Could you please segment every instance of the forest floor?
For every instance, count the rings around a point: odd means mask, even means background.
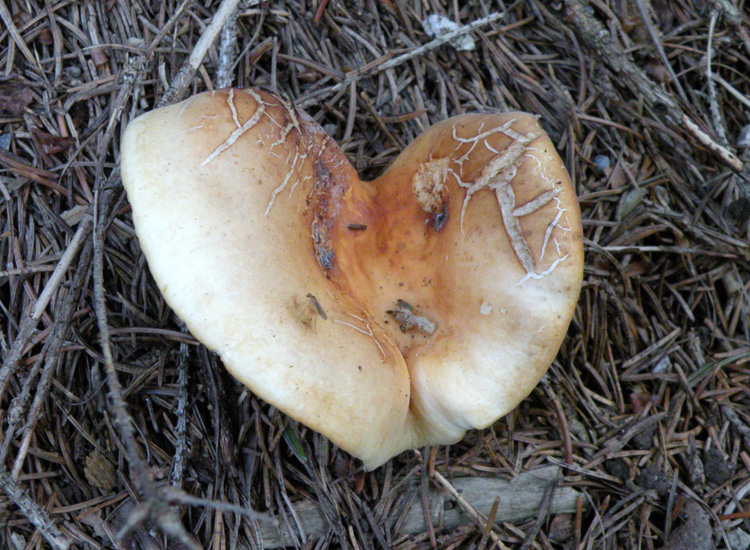
[[[124,0],[88,2],[20,0],[0,3],[4,27],[0,33],[0,258],[0,350],[0,547],[10,549],[61,548],[259,548],[271,546],[260,534],[276,529],[301,548],[406,549],[450,548],[746,550],[750,545],[750,160],[750,20],[744,0],[544,0],[468,2],[436,0],[241,1],[236,16],[222,22],[219,2]],[[423,129],[460,113],[520,110],[538,114],[575,183],[581,206],[585,253],[583,289],[567,336],[543,383],[508,416],[452,445],[402,453],[371,473],[323,438],[243,390],[168,309],[151,277],[134,232],[119,169],[120,138],[127,123],[141,113],[198,92],[232,84],[275,90],[312,116],[336,139],[363,179],[374,179]],[[549,465],[560,469],[531,516],[510,521],[487,509],[449,528],[426,518],[424,529],[408,532],[401,528],[408,510],[466,476],[509,481]],[[434,13],[462,25],[474,49],[434,43],[421,24]],[[571,510],[554,510],[550,495],[569,488],[577,492]],[[304,525],[307,504],[324,518],[319,533]],[[236,513],[231,503],[272,516],[278,524]],[[215,42],[198,41],[214,28],[221,30]]]

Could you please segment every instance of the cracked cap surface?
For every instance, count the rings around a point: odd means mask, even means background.
[[[373,468],[407,448],[458,441],[467,429],[484,427],[515,407],[533,388],[555,357],[570,322],[581,285],[583,256],[579,209],[572,184],[554,147],[533,116],[521,113],[460,116],[435,125],[411,144],[382,176],[373,182],[361,182],[339,148],[312,119],[281,99],[257,90],[221,90],[143,115],[128,126],[122,145],[122,173],[140,243],[161,293],[198,339],[219,354],[231,373],[263,399],[326,436]],[[391,314],[400,300],[413,322],[405,333]]]

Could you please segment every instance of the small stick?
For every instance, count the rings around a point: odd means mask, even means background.
[[[540,507],[540,511],[538,515],[519,550],[528,550],[531,546],[540,530],[543,522],[548,516],[550,512],[552,500],[560,478],[558,477],[551,482],[545,491]]]
[[[95,313],[100,334],[110,397],[117,426],[124,443],[129,462],[134,471],[136,486],[141,493],[146,492],[153,493],[153,488],[145,466],[138,452],[133,425],[123,400],[121,387],[115,368],[109,339],[103,278],[104,250],[104,243],[107,221],[114,200],[115,188],[104,184],[103,163],[98,164],[95,175],[95,194],[91,209],[93,217],[94,249],[93,268]],[[131,59],[123,75],[121,87],[113,103],[107,127],[98,147],[99,158],[106,158],[106,149],[111,141],[114,130],[129,97],[145,69],[145,58],[139,57]]]
[[[189,356],[189,348],[186,343],[181,343],[179,348],[178,369],[178,398],[175,413],[177,417],[177,423],[175,429],[175,434],[176,438],[174,456],[170,481],[172,486],[177,487],[181,486],[185,466],[184,462],[184,458],[187,447],[186,435],[187,431],[187,407],[188,397],[187,393],[188,379],[187,365]]]
[[[718,15],[715,11],[711,16],[707,43],[706,66],[706,73],[710,110],[713,121],[714,130],[722,144],[728,143],[726,132],[722,120],[716,95],[716,87],[712,75],[713,39],[716,22]]]
[[[744,164],[733,153],[714,140],[686,115],[669,94],[657,87],[633,61],[617,47],[609,32],[600,21],[588,14],[584,3],[579,0],[564,0],[566,11],[566,17],[572,25],[582,42],[590,49],[595,52],[605,66],[631,87],[638,90],[649,104],[660,104],[666,107],[665,119],[672,125],[685,130],[737,172],[742,171]]]
[[[243,516],[251,520],[255,520],[263,522],[273,526],[278,525],[278,522],[267,513],[259,512],[245,506],[240,506],[226,502],[207,499],[193,496],[186,493],[180,489],[165,486],[159,489],[160,495],[167,503],[211,508],[224,513],[232,513]]]
[[[146,52],[146,57],[150,58],[153,54],[156,48],[167,34],[168,34],[181,16],[188,4],[191,0],[183,0],[182,4],[177,8],[170,18],[159,32],[153,39]]]
[[[8,496],[28,520],[32,522],[52,548],[56,550],[68,550],[74,542],[64,535],[51,519],[48,511],[37,503],[5,472],[0,472],[0,486]]]
[[[641,18],[658,53],[660,58],[681,98],[685,105],[689,105],[689,101],[671,65],[660,40],[655,30],[648,11],[644,5],[644,0],[636,0],[636,2]],[[709,36],[709,52],[710,50],[710,34]],[[710,65],[710,56],[708,64]]]
[[[462,36],[483,26],[505,17],[508,10],[501,12],[496,12],[462,26],[423,45],[401,55],[387,60],[380,64],[349,72],[344,80],[331,87],[319,90],[299,99],[295,104],[302,108],[318,103],[321,97],[333,94],[345,88],[367,76],[373,76],[400,65],[413,58],[421,56],[458,37]]]
[[[376,74],[397,66],[413,58],[421,56],[454,39],[469,33],[481,27],[505,17],[507,12],[514,7],[512,5],[508,10],[501,12],[495,12],[460,27],[450,32],[436,38],[425,44],[397,57],[393,58],[374,68]]]
[[[492,526],[487,526],[485,518],[474,509],[469,502],[465,500],[461,494],[453,487],[447,479],[435,470],[433,477],[459,504],[480,526],[486,526],[488,534],[499,550],[510,550],[500,539],[498,534],[494,532]]]
[[[435,533],[435,529],[432,520],[430,503],[428,493],[428,478],[430,474],[429,469],[429,460],[422,460],[422,470],[420,486],[420,490],[422,502],[422,506],[424,519],[432,549],[437,547],[437,541]],[[425,456],[429,456],[429,449],[426,449]],[[436,472],[432,471],[433,478]]]
[[[38,298],[30,315],[23,319],[18,333],[9,352],[6,356],[0,371],[0,397],[4,394],[9,380],[16,370],[22,353],[41,317],[75,257],[91,232],[93,219],[88,212],[80,222],[77,230]]]
[[[714,140],[694,123],[688,116],[683,114],[682,117],[682,123],[691,134],[700,142],[719,157],[727,164],[737,172],[741,172],[745,164],[730,151],[718,143]]]
[[[38,74],[43,75],[46,73],[39,64],[37,60],[26,44],[23,38],[18,31],[15,25],[12,17],[6,5],[4,0],[0,0],[0,17],[3,21],[6,29],[10,35],[12,39],[11,43],[15,45],[18,48],[29,63],[36,68]]]
[[[217,88],[226,88],[231,86],[233,81],[232,69],[236,58],[237,30],[238,9],[235,9],[231,14],[221,29],[216,83]]]
[[[713,10],[719,11],[729,26],[738,34],[748,53],[750,53],[750,35],[746,27],[741,13],[731,0],[707,0]]]
[[[750,99],[744,95],[738,90],[718,74],[712,73],[711,75],[711,79],[723,86],[726,90],[729,93],[736,99],[742,103],[747,107],[750,107]]]
[[[105,206],[111,202],[115,190],[111,187],[102,189],[97,188],[95,192],[95,204],[99,205],[94,232],[94,257],[93,261],[94,297],[94,306],[101,345],[109,393],[115,424],[123,441],[129,464],[134,472],[134,482],[139,493],[151,495],[155,490],[149,476],[144,462],[139,453],[133,425],[122,396],[122,388],[114,364],[114,360],[110,340],[110,334],[107,319],[106,301],[104,287],[104,238],[106,230],[106,214],[109,209]]]
[[[114,188],[105,185],[101,166],[96,173],[94,211],[94,307],[98,326],[111,405],[116,427],[123,442],[128,462],[133,471],[133,479],[137,491],[144,500],[138,504],[115,538],[119,539],[148,518],[164,533],[192,549],[198,550],[202,547],[185,529],[179,517],[166,503],[211,506],[219,510],[241,513],[255,519],[269,519],[266,515],[258,514],[248,509],[192,497],[173,486],[157,489],[148,474],[145,461],[140,456],[133,423],[123,398],[122,388],[115,368],[107,317],[106,301],[103,282],[104,244],[109,208]],[[207,52],[228,19],[236,10],[240,0],[223,0],[212,20],[195,46],[188,60],[182,67],[159,102],[158,107],[175,103],[183,96]],[[123,74],[123,84],[113,106],[109,122],[101,147],[102,156],[126,102],[145,67],[145,58],[135,58],[129,67],[135,69]],[[182,477],[183,463],[179,449],[171,479],[172,483],[179,483]],[[179,382],[181,393],[187,382],[181,370]],[[178,424],[178,432],[186,430]],[[181,395],[180,403],[184,405],[184,400]]]
[[[36,375],[29,375],[24,383],[24,389],[19,399],[14,399],[4,443],[0,456],[0,463],[4,463],[9,443],[12,439],[12,434],[15,429],[13,422],[17,412],[23,410],[30,395],[29,388],[33,385],[36,392],[33,402],[26,416],[22,441],[16,452],[15,462],[11,475],[13,479],[17,480],[23,466],[40,415],[45,401],[48,397],[59,355],[69,329],[69,323],[80,295],[80,291],[84,286],[84,281],[87,277],[87,269],[77,269],[69,291],[60,299],[55,311],[55,321],[50,335],[45,340],[44,349],[40,357],[44,359],[44,367],[39,380],[35,382]],[[81,255],[80,265],[90,265],[92,248],[90,243],[87,243]]]
[[[229,18],[235,13],[240,0],[223,0],[216,13],[196,44],[187,60],[182,66],[173,79],[168,90],[164,94],[156,107],[161,107],[175,103],[181,100],[203,60],[208,50],[211,46]]]

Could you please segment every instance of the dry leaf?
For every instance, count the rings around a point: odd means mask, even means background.
[[[74,144],[75,140],[71,137],[61,137],[53,135],[37,129],[32,129],[33,134],[43,149],[44,153],[49,154],[55,154],[64,151]]]
[[[23,114],[28,105],[34,100],[33,94],[28,86],[16,81],[8,81],[0,83],[0,110],[9,112],[13,115],[19,115]]]
[[[93,451],[87,456],[84,471],[87,481],[93,486],[101,489],[106,492],[111,491],[115,486],[117,481],[115,469],[111,462],[105,458],[102,454],[97,451]]]

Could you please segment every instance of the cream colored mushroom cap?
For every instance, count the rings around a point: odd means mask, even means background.
[[[314,121],[288,103],[263,91],[230,89],[198,95],[182,103],[145,114],[129,124],[122,143],[122,175],[140,244],[161,292],[195,337],[220,356],[227,369],[254,393],[358,457],[369,470],[410,447],[459,441],[467,429],[484,427],[515,407],[533,388],[553,360],[570,322],[580,289],[583,257],[580,216],[573,186],[557,153],[533,116],[525,114],[467,115],[445,121],[424,132],[376,182],[362,182],[340,150]]]

